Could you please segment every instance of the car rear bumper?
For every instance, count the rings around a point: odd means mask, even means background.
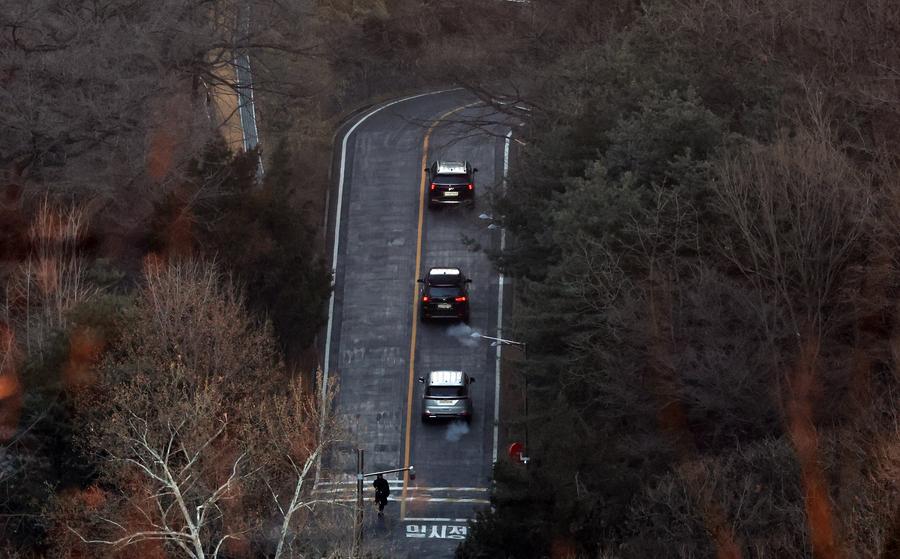
[[[423,411],[422,415],[423,419],[436,420],[469,419],[471,418],[471,413],[467,411],[458,411],[454,412],[446,411]]]
[[[468,315],[467,309],[463,308],[441,309],[422,307],[420,311],[423,317],[429,319],[439,319],[462,320]]]
[[[451,205],[470,204],[474,203],[474,197],[473,193],[466,191],[460,191],[460,196],[456,197],[446,197],[439,193],[434,193],[429,196],[429,203],[432,205]]]

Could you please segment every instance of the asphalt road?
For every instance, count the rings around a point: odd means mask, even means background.
[[[497,337],[500,278],[482,251],[472,249],[465,238],[485,247],[497,247],[501,234],[479,215],[489,212],[487,201],[490,191],[501,186],[507,129],[497,124],[479,132],[455,121],[475,118],[485,110],[463,91],[451,91],[409,99],[363,112],[343,129],[345,147],[336,164],[339,185],[331,197],[331,232],[337,231],[334,294],[327,336],[327,374],[340,383],[334,409],[348,430],[347,444],[327,459],[328,478],[321,478],[318,488],[346,501],[353,498],[356,448],[365,449],[365,472],[415,465],[416,480],[388,475],[393,492],[384,519],[378,519],[367,506],[365,536],[367,544],[387,550],[395,557],[451,557],[477,509],[487,507],[493,460],[496,454],[494,434],[498,353],[488,342],[470,335],[475,332]],[[469,326],[459,323],[418,323],[416,279],[432,266],[460,267],[470,279],[471,317]],[[471,423],[424,424],[420,421],[422,386],[414,378],[437,368],[463,370],[477,380],[471,387],[474,409]],[[423,167],[435,159],[469,159],[476,167],[476,208],[453,207],[431,210],[423,206]],[[370,479],[366,481],[367,502],[372,502]]]

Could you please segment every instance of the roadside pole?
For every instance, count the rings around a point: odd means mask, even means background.
[[[404,467],[367,473],[364,473],[364,449],[357,449],[357,472],[356,476],[357,486],[353,543],[351,555],[354,559],[359,559],[361,551],[363,536],[364,504],[364,479],[367,477],[408,471],[410,480],[415,480],[415,470],[414,466]]]
[[[514,346],[521,349],[525,360],[527,361],[527,343],[498,337],[487,336],[477,332],[473,332],[470,337],[491,340],[492,346],[496,346],[499,352],[500,347],[505,346]],[[524,399],[524,418],[525,452],[529,450],[528,443],[528,425],[529,421],[528,410],[528,377],[527,372],[523,372],[524,384],[523,401]],[[529,459],[527,456],[522,456],[522,462],[527,466]]]
[[[356,507],[354,530],[353,551],[352,556],[357,559],[360,555],[362,540],[363,512],[363,502],[364,458],[364,449],[357,449],[357,484]]]

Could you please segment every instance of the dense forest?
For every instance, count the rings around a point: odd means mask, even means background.
[[[325,65],[309,52],[315,42],[299,25],[310,6],[255,1],[252,26],[242,27],[240,5],[228,1],[86,2],[14,0],[0,5],[0,184],[3,190],[0,224],[0,427],[0,554],[5,557],[208,556],[289,556],[315,551],[323,555],[341,550],[332,519],[307,518],[309,469],[336,436],[316,392],[314,339],[324,320],[323,304],[330,292],[330,273],[322,254],[321,209],[327,174],[328,129],[344,106],[339,104],[299,118],[311,94],[287,74]],[[289,104],[295,108],[265,130],[265,176],[259,173],[260,154],[232,145],[218,107],[234,96],[234,50],[259,52],[258,87],[272,99],[259,107],[262,116]]]
[[[610,32],[551,47],[554,57],[529,76],[523,99],[533,107],[506,196],[496,202],[495,212],[516,241],[496,262],[517,280],[517,335],[528,343],[528,357],[516,365],[527,378],[529,464],[498,468],[494,513],[483,516],[457,557],[818,557],[896,557],[900,552],[897,326],[898,246],[897,135],[898,126],[897,65],[900,11],[896,5],[878,2],[687,1],[642,4],[631,20]]]
[[[315,341],[331,286],[322,227],[332,136],[345,117],[363,106],[406,93],[460,84],[486,100],[515,99],[495,109],[520,122],[506,195],[493,200],[493,214],[508,233],[508,249],[491,255],[515,288],[512,336],[527,343],[527,358],[509,359],[504,376],[517,387],[503,407],[506,432],[528,434],[529,464],[497,463],[492,512],[482,514],[457,552],[458,558],[601,557],[839,558],[900,556],[897,287],[900,283],[900,198],[896,190],[900,121],[900,6],[881,0],[600,1],[378,0],[125,1],[7,0],[0,5],[0,553],[12,557],[192,556],[279,557],[345,555],[345,519],[316,515],[307,504],[309,467],[340,433],[315,398]],[[262,142],[259,152],[243,153],[214,121],[215,103],[233,94],[234,51],[252,56]]]

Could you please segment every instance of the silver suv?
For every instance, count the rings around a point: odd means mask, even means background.
[[[418,381],[425,384],[422,411],[422,422],[434,419],[451,418],[461,418],[470,421],[472,413],[472,405],[469,396],[469,385],[476,380],[460,371],[432,371],[425,377],[420,376]]]

